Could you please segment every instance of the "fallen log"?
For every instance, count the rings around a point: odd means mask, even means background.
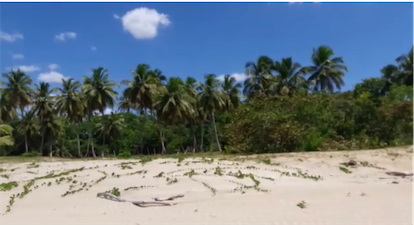
[[[170,201],[175,199],[178,198],[184,197],[184,195],[176,195],[171,197],[165,198],[154,198],[155,201],[137,201],[129,200],[121,198],[109,193],[98,193],[97,196],[98,197],[113,201],[120,202],[129,202],[135,205],[140,207],[159,206],[170,206],[178,204],[176,203],[167,203],[162,201]]]
[[[393,171],[389,172],[386,172],[387,175],[394,176],[406,177],[407,176],[413,176],[413,173],[404,172],[400,172]]]

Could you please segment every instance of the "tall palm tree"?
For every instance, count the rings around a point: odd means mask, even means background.
[[[85,112],[87,116],[89,123],[92,116],[93,112],[97,110],[103,115],[106,108],[114,106],[117,93],[114,88],[119,86],[115,82],[109,79],[109,75],[107,70],[101,67],[92,70],[92,77],[83,76],[84,83],[83,88],[84,97],[87,105]],[[89,132],[89,143],[91,144],[93,157],[96,157],[92,138],[92,132]]]
[[[180,122],[183,122],[192,115],[194,110],[193,105],[195,99],[190,96],[187,89],[185,83],[179,78],[171,77],[162,92],[158,96],[154,105],[156,112],[158,120],[165,124],[170,125],[176,125]],[[166,153],[164,141],[165,138],[162,131],[160,133],[160,137],[162,148],[162,153]]]
[[[139,64],[135,71],[130,71],[133,77],[133,81],[127,80],[122,80],[121,84],[129,86],[125,90],[125,92],[128,96],[132,104],[137,105],[141,111],[148,110],[152,113],[154,101],[154,96],[157,96],[158,89],[160,82],[159,78],[155,75],[154,71],[150,70],[150,66],[146,64]]]
[[[40,152],[42,154],[45,136],[46,127],[47,125],[54,115],[53,106],[54,103],[52,93],[58,90],[56,88],[50,89],[50,87],[49,83],[41,82],[38,84],[36,84],[36,90],[34,91],[33,98],[33,109],[32,107],[33,112],[37,115],[40,121],[42,131],[41,135],[41,139]]]
[[[9,125],[5,124],[0,124],[0,146],[13,146],[14,144],[14,140],[12,136],[13,129],[14,128]]]
[[[61,115],[65,117],[71,122],[76,124],[77,128],[76,135],[77,139],[78,151],[78,157],[82,157],[80,146],[79,125],[82,121],[84,114],[86,106],[85,101],[84,103],[81,90],[82,84],[78,81],[76,81],[72,78],[66,80],[62,80],[62,87],[58,89],[59,93],[56,99],[55,107]]]
[[[210,74],[205,76],[205,83],[201,86],[201,90],[197,97],[199,104],[202,109],[207,115],[210,121],[212,121],[216,141],[217,145],[219,151],[221,151],[221,147],[219,142],[218,137],[217,127],[215,121],[215,112],[222,110],[225,106],[224,95],[223,91],[218,89],[221,83],[216,79],[216,75]]]
[[[30,150],[30,141],[32,137],[39,134],[39,123],[38,118],[33,111],[34,110],[31,110],[28,112],[22,117],[17,126],[17,130],[18,132],[23,134],[24,135],[25,145],[25,151],[27,154]]]
[[[1,94],[7,98],[10,105],[13,109],[19,108],[22,116],[24,113],[24,108],[32,103],[31,98],[33,91],[30,87],[32,83],[32,79],[22,71],[18,70],[17,71],[11,70],[10,72],[2,75],[2,77],[6,79],[6,82],[0,81],[0,85],[3,86],[0,90]]]
[[[383,79],[384,78],[386,81],[383,88],[381,92],[385,94],[386,93],[388,92],[393,84],[398,84],[400,81],[400,71],[398,67],[394,65],[390,64],[381,69],[381,74]]]
[[[272,59],[266,56],[260,56],[256,63],[252,62],[248,62],[245,66],[246,70],[245,74],[249,77],[245,80],[244,84],[243,95],[250,97],[256,93],[264,93],[269,94],[274,90],[275,86],[275,80],[273,74],[272,76],[273,64],[274,64]]]
[[[225,105],[226,110],[230,112],[237,108],[239,106],[240,102],[240,93],[239,89],[241,88],[241,84],[237,82],[235,78],[230,75],[224,75],[224,80],[221,86],[225,94]]]
[[[4,94],[0,93],[0,123],[4,123],[9,122],[18,117],[16,110],[12,108],[10,101]]]
[[[274,69],[276,73],[277,85],[277,89],[280,95],[283,92],[291,93],[293,91],[300,89],[307,89],[307,82],[305,76],[307,73],[307,67],[303,67],[298,63],[293,62],[292,58],[290,57],[288,58],[282,58],[281,62],[277,61],[275,63]]]
[[[402,84],[409,86],[412,86],[413,84],[413,46],[410,51],[407,55],[403,55],[397,58],[396,60],[399,66],[398,66],[400,70],[399,82]]]
[[[112,114],[102,116],[100,122],[96,124],[96,128],[99,135],[103,140],[103,146],[105,146],[106,142],[104,141],[108,140],[110,142],[116,140],[121,134],[122,130],[124,126],[124,118],[120,117],[112,112],[110,113]],[[104,156],[104,151],[101,152],[102,156],[103,158]]]
[[[344,61],[342,57],[334,57],[334,52],[330,47],[326,46],[321,46],[314,50],[311,58],[313,65],[306,68],[311,75],[307,80],[315,82],[314,90],[320,90],[324,91],[326,90],[333,93],[335,88],[339,90],[344,84],[343,77],[346,71],[347,71],[347,67],[344,65]]]

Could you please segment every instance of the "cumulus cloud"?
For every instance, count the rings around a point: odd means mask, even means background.
[[[47,72],[39,74],[37,78],[39,81],[51,83],[62,83],[62,79],[66,80],[67,79],[70,77],[66,77],[62,74],[58,72],[54,71],[49,71],[51,72]]]
[[[21,65],[19,66],[15,66],[11,68],[7,68],[5,69],[12,70],[19,70],[23,72],[32,72],[40,70],[40,68],[34,65]]]
[[[24,59],[24,55],[22,54],[12,54],[12,59]]]
[[[243,81],[247,79],[247,75],[246,75],[243,73],[234,73],[230,74],[232,78],[233,76],[237,82],[239,82]],[[224,74],[217,77],[217,79],[221,81],[225,81],[224,80],[225,75]]]
[[[55,40],[62,41],[64,41],[70,39],[76,39],[77,35],[75,32],[63,32],[59,34],[58,34],[55,36]]]
[[[91,48],[92,51],[97,51],[97,47],[93,46]]]
[[[159,27],[163,26],[167,26],[170,24],[170,20],[168,19],[168,15],[160,13],[155,10],[144,7],[140,7],[127,12],[126,14],[122,16],[121,20],[122,20],[123,29],[131,34],[136,39],[149,39],[153,38],[157,36]]]
[[[14,42],[19,39],[23,39],[24,38],[22,34],[18,33],[14,33],[12,34],[1,31],[0,32],[0,40],[3,40],[9,42]]]
[[[55,70],[60,66],[57,64],[51,64],[48,66],[50,70]]]

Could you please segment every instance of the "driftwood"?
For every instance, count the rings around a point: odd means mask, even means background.
[[[175,199],[184,197],[184,195],[177,195],[166,198],[154,198],[155,201],[134,201],[121,198],[109,193],[98,193],[97,196],[98,197],[118,202],[129,202],[135,205],[140,207],[159,206],[170,206],[178,204],[176,203],[168,203],[162,201],[170,201]]]
[[[387,175],[394,176],[406,177],[407,176],[413,176],[413,173],[404,172],[400,172],[393,171],[389,172],[386,172]]]

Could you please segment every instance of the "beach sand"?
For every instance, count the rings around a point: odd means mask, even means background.
[[[5,225],[35,225],[112,224],[123,225],[176,224],[302,224],[408,224],[412,224],[412,177],[399,177],[387,175],[386,171],[412,172],[412,147],[379,150],[299,153],[253,156],[248,159],[202,158],[186,158],[181,161],[176,158],[155,159],[142,165],[138,159],[120,160],[71,160],[51,162],[19,163],[6,163],[2,159],[0,183],[16,181],[19,186],[7,191],[0,191],[0,224]],[[121,198],[129,200],[152,201],[156,197],[168,197],[180,194],[185,196],[172,201],[177,205],[167,206],[139,207],[127,202],[118,202],[97,197],[98,193],[108,191],[116,187],[121,193]],[[346,167],[340,164],[352,159],[366,164],[355,167]],[[6,212],[10,197],[17,194],[9,212]],[[25,184],[29,191],[21,198]],[[29,182],[36,178],[33,185],[28,187]],[[72,171],[80,168],[84,170]]]

